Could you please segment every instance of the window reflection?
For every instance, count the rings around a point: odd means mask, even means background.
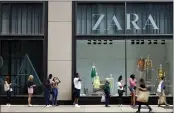
[[[5,41],[1,41],[1,50],[1,55],[3,59],[3,64],[1,68],[0,69],[0,75],[1,73],[0,80],[0,95],[4,95],[4,80],[5,76],[9,75],[11,79],[13,90],[12,95],[27,95],[27,88],[26,83],[29,75],[32,74],[34,77],[34,83],[38,86],[35,88],[37,88],[34,93],[37,95],[41,95],[43,92],[42,83],[44,78],[43,75],[43,51],[43,41],[39,40],[17,40],[13,41],[3,40]]]

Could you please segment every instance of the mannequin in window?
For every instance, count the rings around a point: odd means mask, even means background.
[[[98,74],[97,72],[95,78],[94,76],[93,89],[93,93],[91,94],[96,95],[102,95],[103,93],[101,88],[102,84],[101,85],[100,79],[98,75]]]
[[[145,60],[141,55],[141,57],[138,61],[137,67],[140,74],[140,78],[143,78],[144,76],[145,64]]]
[[[160,68],[158,70],[158,77],[160,81],[162,79],[160,78],[165,78],[165,72],[163,68],[162,64],[160,64]]]
[[[110,83],[111,95],[114,93],[114,79],[111,73],[110,76],[108,79]]]
[[[99,90],[100,88],[100,79],[97,72],[96,71],[96,76],[94,78],[93,87],[95,90]]]
[[[146,79],[145,78],[146,82],[149,81],[149,83],[152,79],[152,60],[150,59],[150,55],[148,55],[146,60],[145,61],[145,65]]]
[[[95,64],[94,62],[91,70],[91,72],[92,84],[94,81],[95,76],[96,78],[96,69]]]

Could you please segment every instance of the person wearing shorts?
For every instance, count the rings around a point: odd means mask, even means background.
[[[78,101],[80,96],[81,85],[81,81],[80,77],[78,73],[76,73],[76,75],[74,79],[74,94],[75,102],[74,100],[75,107],[81,107],[78,105]]]
[[[31,107],[32,106],[31,101],[31,100],[34,90],[33,86],[34,87],[37,85],[34,85],[33,78],[35,78],[31,75],[29,75],[28,81],[27,84],[28,89],[27,87],[28,91],[28,106]]]
[[[135,75],[133,74],[131,75],[130,76],[129,81],[130,87],[129,85],[129,89],[131,93],[131,105],[134,106],[135,106],[135,95],[136,91],[135,93],[136,86],[136,82]]]

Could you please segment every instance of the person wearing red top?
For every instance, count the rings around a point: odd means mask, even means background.
[[[133,73],[131,76],[130,74],[129,82],[130,86],[129,87],[131,94],[131,105],[135,106],[135,95],[136,83],[137,83],[135,77],[135,75]]]

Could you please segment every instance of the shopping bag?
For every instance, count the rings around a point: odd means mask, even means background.
[[[147,103],[149,99],[149,91],[138,91],[137,96],[137,100],[138,102]]]
[[[165,104],[166,100],[166,99],[165,95],[161,95],[163,96],[160,96],[159,100],[159,104]]]
[[[103,94],[101,98],[101,102],[105,102],[105,95]]]
[[[14,89],[10,88],[10,92],[14,91],[12,90]]]

